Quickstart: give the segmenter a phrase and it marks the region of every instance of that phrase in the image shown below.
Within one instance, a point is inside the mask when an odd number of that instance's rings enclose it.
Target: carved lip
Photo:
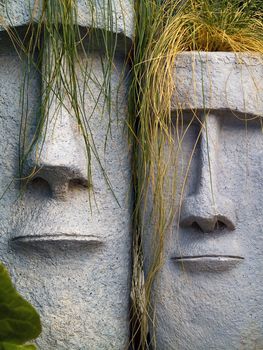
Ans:
[[[17,244],[27,245],[34,244],[40,244],[38,245],[45,244],[58,243],[73,244],[100,245],[104,243],[100,238],[95,235],[81,235],[73,233],[56,233],[54,234],[29,235],[27,235],[19,236],[12,239],[11,242]]]
[[[225,271],[233,268],[239,264],[244,260],[244,257],[232,255],[196,255],[194,256],[187,256],[173,257],[172,260],[177,263],[181,265],[182,269],[193,271],[209,271],[213,272],[221,271]]]

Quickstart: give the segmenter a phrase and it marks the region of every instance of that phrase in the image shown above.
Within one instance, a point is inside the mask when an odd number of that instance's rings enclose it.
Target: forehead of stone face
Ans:
[[[184,109],[193,110],[230,110],[251,115],[259,116],[263,116],[263,57],[257,54],[250,54],[226,52],[187,52],[178,55],[175,62],[173,73],[175,90],[172,97],[171,106],[172,110]]]
[[[133,38],[133,17],[134,13],[133,6],[133,0],[76,0],[77,6],[77,24],[84,27],[90,27],[112,31],[123,35],[129,38]],[[26,25],[33,19],[37,23],[40,17],[42,5],[44,0],[0,0],[0,32],[2,24],[2,31],[4,26],[9,26],[16,27]]]

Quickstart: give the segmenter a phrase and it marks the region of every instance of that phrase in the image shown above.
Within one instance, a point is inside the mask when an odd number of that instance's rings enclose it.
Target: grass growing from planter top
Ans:
[[[171,98],[175,87],[173,74],[175,58],[180,53],[186,51],[225,51],[238,53],[243,52],[257,52],[263,55],[263,3],[259,0],[242,1],[232,0],[193,0],[179,1],[169,0],[163,1],[137,0],[135,5],[137,18],[133,62],[133,81],[131,86],[129,103],[130,111],[130,124],[135,131],[134,147],[133,152],[134,180],[136,207],[134,221],[136,235],[134,239],[136,262],[141,262],[134,271],[133,282],[133,307],[136,320],[133,328],[134,338],[139,344],[139,349],[148,349],[147,337],[149,321],[154,326],[155,320],[150,319],[151,310],[150,297],[153,282],[163,262],[163,250],[165,237],[170,228],[176,213],[181,209],[168,203],[164,193],[164,187],[167,186],[166,177],[168,169],[167,160],[163,159],[163,150],[168,144],[171,153],[174,146],[173,134],[178,135],[177,143],[182,143],[184,136],[179,130],[183,122],[182,111],[178,110],[176,117],[176,121],[172,121],[171,108]],[[152,234],[153,255],[150,269],[146,277],[143,288],[139,271],[142,269],[143,256],[141,243],[144,238],[146,217],[150,211],[155,230]],[[174,177],[170,183],[171,195],[175,197],[177,192],[176,171]]]

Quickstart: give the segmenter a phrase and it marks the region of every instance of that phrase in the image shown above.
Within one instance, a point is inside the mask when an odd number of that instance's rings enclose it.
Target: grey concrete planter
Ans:
[[[198,144],[192,158],[187,183],[185,187],[180,215],[176,212],[171,232],[165,236],[164,263],[156,278],[151,295],[151,300],[154,310],[151,316],[155,318],[156,349],[179,350],[229,349],[233,350],[259,348],[263,348],[262,328],[263,262],[262,218],[263,198],[262,176],[263,162],[263,139],[262,130],[263,104],[263,70],[262,57],[256,54],[240,54],[220,52],[187,52],[178,55],[175,63],[174,74],[175,91],[172,97],[172,108],[175,119],[183,117],[184,121],[183,131],[174,134],[174,153],[178,160],[169,166],[167,174],[168,179],[177,172],[178,184],[181,191],[182,178],[198,135],[200,136]],[[147,275],[148,263],[152,255],[152,229],[149,228],[144,240],[145,270]],[[177,206],[178,197],[172,195],[169,187],[165,191],[164,198],[171,199]],[[198,117],[185,131],[194,114]],[[184,130],[185,136],[181,143],[178,142],[178,135],[182,135]],[[211,182],[213,187],[213,195],[211,189]],[[152,335],[154,330],[150,326]],[[180,128],[180,123],[176,124]]]
[[[176,89],[172,101],[172,108],[191,109],[228,109],[245,113],[251,113],[257,115],[261,115],[263,110],[263,98],[262,94],[263,86],[262,76],[263,72],[263,57],[255,53],[248,54],[243,53],[223,52],[186,52],[179,55],[176,59],[174,73]]]
[[[98,0],[94,1],[94,11],[92,15],[90,0],[78,0],[78,25],[84,27],[107,28],[107,27],[117,33],[121,33],[129,38],[133,38],[133,27],[134,23],[133,16],[134,16],[133,1],[129,0],[115,0],[109,3],[111,5],[105,5],[109,2],[102,0]],[[1,30],[1,20],[7,25],[15,27],[27,25],[32,20],[38,22],[41,14],[42,0],[8,0],[1,4],[0,2],[0,32]],[[111,10],[112,14],[112,22],[106,18]]]

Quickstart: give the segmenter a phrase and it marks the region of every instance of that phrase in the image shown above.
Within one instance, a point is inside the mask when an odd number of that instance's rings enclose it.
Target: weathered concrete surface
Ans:
[[[65,108],[54,99],[51,103],[50,110],[55,112],[47,124],[47,136],[42,155],[36,161],[31,157],[30,167],[36,166],[39,170],[35,180],[31,181],[26,191],[19,192],[18,182],[12,185],[0,202],[0,258],[7,266],[18,289],[40,312],[43,325],[43,333],[37,342],[40,350],[126,349],[128,343],[129,331],[129,323],[130,259],[131,244],[130,235],[131,223],[130,180],[130,165],[126,138],[123,132],[125,119],[127,115],[125,82],[120,85],[123,69],[123,61],[116,57],[111,78],[112,90],[112,112],[109,125],[109,115],[103,107],[103,98],[100,94],[103,73],[100,57],[94,54],[87,58],[81,56],[80,64],[83,70],[86,64],[92,65],[92,73],[93,81],[84,86],[83,76],[78,65],[79,84],[84,103],[83,110],[89,118],[89,126],[93,136],[96,149],[119,203],[115,199],[95,158],[92,153],[92,183],[87,184],[86,161],[82,137],[74,118],[68,111],[73,112],[66,100],[63,101],[69,109]],[[6,38],[1,39],[0,54],[0,191],[2,195],[9,181],[18,174],[18,152],[21,111],[20,97],[25,65]],[[31,121],[38,115],[41,102],[41,78],[32,68],[28,88],[28,116]],[[118,105],[115,101],[118,90]],[[105,145],[106,134],[108,138]]]
[[[263,107],[263,99],[261,94],[262,84],[260,77],[262,73],[262,64],[263,58],[256,54],[252,55],[237,53],[228,53],[228,56],[223,52],[208,52],[206,53],[190,52],[178,55],[175,63],[174,76],[174,80],[176,88],[172,100],[172,109],[193,109],[229,109],[237,112],[254,114],[255,115],[262,115]]]
[[[173,158],[166,147],[163,156],[169,158],[170,165],[166,180],[166,196],[168,208],[175,207],[175,217],[172,227],[165,240],[164,264],[156,279],[151,297],[156,325],[156,348],[168,350],[216,350],[263,349],[263,310],[262,306],[263,290],[263,225],[262,218],[263,196],[262,178],[263,164],[263,138],[262,134],[263,100],[263,71],[262,58],[254,56],[251,59],[240,54],[238,59],[231,53],[196,53],[193,60],[192,52],[180,55],[177,60],[175,77],[176,89],[172,103],[176,121],[178,108],[183,108],[183,121],[173,125],[182,125],[174,134]],[[152,238],[153,227],[149,226],[144,238],[145,265],[146,275],[149,270],[153,245]],[[172,195],[171,185],[175,175],[178,191]],[[183,193],[184,180],[191,162],[185,188]],[[194,145],[199,136],[199,141],[193,154]],[[196,113],[195,121],[191,123],[194,113]],[[179,135],[184,136],[179,143]],[[245,122],[249,118],[254,119]]]
[[[134,2],[131,0],[113,0],[109,2],[106,0],[97,0],[93,1],[89,0],[77,0],[78,16],[77,20],[79,25],[84,27],[101,28],[114,32],[122,34],[129,38],[133,38],[134,26]],[[32,20],[36,22],[39,20],[41,14],[42,0],[0,0],[0,32],[1,30],[1,20],[5,26],[8,25],[14,27],[26,25]]]

